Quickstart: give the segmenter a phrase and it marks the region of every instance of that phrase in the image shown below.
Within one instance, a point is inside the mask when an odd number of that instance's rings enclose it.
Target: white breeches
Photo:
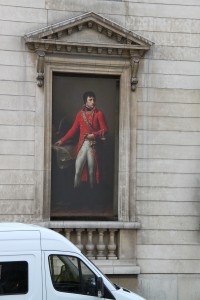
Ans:
[[[86,162],[87,162],[88,168],[88,172],[90,187],[93,187],[94,185],[95,179],[94,181],[95,175],[95,161],[94,156],[93,149],[90,145],[90,141],[89,140],[85,140],[77,156],[75,166],[75,174],[74,187],[78,187],[80,185],[82,172]]]

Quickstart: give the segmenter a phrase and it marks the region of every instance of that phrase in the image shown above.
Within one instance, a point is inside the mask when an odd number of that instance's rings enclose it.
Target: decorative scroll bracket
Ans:
[[[45,56],[45,52],[41,51],[37,51],[37,56],[38,54],[37,61],[37,74],[36,78],[37,80],[37,84],[40,88],[41,87],[44,85],[44,64]]]
[[[137,75],[139,67],[139,58],[137,57],[131,57],[131,90],[134,91],[135,91],[137,86],[138,80]]]

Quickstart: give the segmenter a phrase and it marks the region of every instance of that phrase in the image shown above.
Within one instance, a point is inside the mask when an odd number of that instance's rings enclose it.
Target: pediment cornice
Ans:
[[[124,58],[131,58],[131,65],[138,64],[138,60],[148,51],[153,43],[141,36],[93,12],[89,12],[40,29],[29,33],[24,36],[25,42],[30,50],[38,53],[40,62],[46,53],[54,53],[86,55],[104,56]]]
[[[46,52],[66,52],[103,54],[127,56],[131,55],[131,52],[135,50],[141,56],[149,49],[152,44],[152,42],[133,32],[128,30],[113,22],[99,15],[92,12],[90,12],[43,28],[26,34],[24,38],[30,50],[42,50]],[[97,32],[97,38],[90,41],[84,39],[84,31],[89,31],[89,30]],[[77,35],[81,32],[83,32],[81,40],[75,41],[70,37],[73,35]],[[98,37],[99,34],[103,35],[107,37],[107,41],[102,42]]]

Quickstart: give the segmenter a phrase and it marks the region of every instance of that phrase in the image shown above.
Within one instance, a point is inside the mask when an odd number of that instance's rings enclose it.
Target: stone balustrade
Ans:
[[[81,228],[54,228],[54,230],[60,233],[75,244],[81,251],[84,254],[91,259],[118,259],[117,243],[119,231],[119,229],[114,229],[96,228],[98,229],[90,228],[85,229]]]
[[[63,235],[79,248],[83,254],[93,261],[105,274],[140,274],[140,269],[136,264],[135,254],[136,248],[136,230],[140,228],[140,223],[136,222],[123,222],[101,221],[51,221],[38,224],[47,227]]]

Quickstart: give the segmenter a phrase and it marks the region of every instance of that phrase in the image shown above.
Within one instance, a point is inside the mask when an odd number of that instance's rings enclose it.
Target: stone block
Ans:
[[[21,37],[22,36],[12,36],[0,35],[1,50],[8,51],[25,51],[26,49],[26,47]],[[0,21],[0,26],[5,26],[7,28],[9,22],[7,21]],[[15,26],[16,28],[16,23]]]
[[[137,204],[137,214],[140,215],[158,215],[164,216],[169,215],[174,216],[172,215],[181,216],[199,216],[200,204],[199,202],[190,202],[192,201],[187,202],[183,202],[179,201],[180,202],[152,201],[139,201]]]
[[[19,184],[15,185],[11,185],[8,184],[4,185],[0,185],[0,200],[23,200],[33,200],[35,191],[34,186],[33,184],[21,185]]]
[[[28,2],[25,0],[0,0],[0,5],[7,5],[16,7],[18,6],[23,7],[38,8],[36,9],[41,8],[45,8],[45,0],[29,0]]]
[[[147,299],[150,300],[177,300],[177,279],[176,275],[163,275],[159,274],[161,275],[140,275],[138,279],[138,291],[139,289],[141,295]]]
[[[87,4],[85,1],[79,0],[74,1],[72,0],[57,0],[56,2],[53,0],[49,0],[47,1],[46,2],[46,8],[49,10],[54,10],[79,12],[79,14],[81,13],[88,12],[88,7],[90,7],[90,11],[94,11],[99,14],[106,14],[109,12],[108,11],[113,13],[111,14],[118,15],[119,19],[121,15],[125,15],[126,13],[126,3],[124,2],[112,1],[108,1],[107,0],[106,5],[102,5],[102,2],[100,1],[87,0]],[[119,12],[120,10],[120,14],[119,16]]]
[[[190,160],[182,159],[184,160],[179,159],[175,160],[176,159],[137,159],[137,171],[141,173],[142,172],[149,173],[147,172],[156,173],[184,173],[199,173],[200,165],[200,161],[198,160]]]
[[[173,159],[171,160],[180,159],[185,159],[192,160],[192,159],[196,160],[200,159],[200,146],[192,146],[194,145],[189,146],[163,145],[137,145],[137,159],[142,158],[142,159],[146,158],[157,159]]]
[[[140,273],[140,267],[136,265],[136,261],[131,259],[132,260],[128,260],[120,259],[118,260],[94,260],[95,265],[97,265],[101,270],[104,274],[115,275],[121,275],[126,274],[126,275],[130,274],[135,275]]]
[[[164,116],[165,117],[170,117],[195,118],[199,117],[200,113],[200,104],[193,104],[191,105],[178,103],[153,103],[149,101],[150,102],[139,102],[137,106],[138,110],[137,109],[137,114],[140,116],[146,116],[151,117],[149,116],[155,117],[159,116],[160,117]]]
[[[200,262],[198,259],[194,260],[183,260],[179,259],[175,260],[165,259],[167,260],[151,259],[147,260],[145,259],[138,259],[138,263],[141,268],[141,273],[144,274],[144,273],[151,274],[196,274],[194,273],[199,274],[200,270]]]
[[[6,140],[8,141],[2,140],[0,140],[0,154],[7,155],[20,155],[24,156],[29,155],[34,155],[34,141],[12,141]]]
[[[21,126],[1,125],[0,128],[0,139],[6,140],[7,141],[11,140],[16,141],[33,141],[34,139],[34,126]]]
[[[200,245],[138,245],[137,248],[137,258],[140,259],[144,259],[148,260],[155,259],[161,260],[159,259],[183,260],[191,260],[196,259],[194,260],[200,259]]]
[[[192,52],[190,47],[169,47],[158,45],[155,47],[154,45],[145,56],[145,58],[148,58],[160,60],[167,60],[174,61],[172,60],[179,61],[177,60],[188,61],[194,61],[199,62],[200,60],[200,54],[198,50],[198,48],[194,48],[193,47]]]
[[[26,67],[26,70],[24,67],[16,66],[18,67],[12,66],[6,66],[2,65],[4,66],[0,66],[0,80],[13,81],[20,81],[29,82],[31,81],[35,83],[36,71],[34,68],[30,67]]]
[[[2,94],[11,95],[19,95],[35,96],[35,92],[36,84],[35,82],[26,82],[8,81],[1,81],[0,93]]]
[[[136,241],[136,231],[134,230],[120,230],[119,244],[119,248],[120,250],[119,255],[118,253],[120,259],[134,259],[136,255],[136,249],[134,248]]]
[[[0,64],[2,65],[11,66],[28,67],[35,67],[36,58],[35,60],[35,54],[25,52],[17,51],[13,51],[11,48],[11,51],[0,50]]]
[[[193,6],[181,5],[181,9],[180,10],[180,5],[163,5],[163,3],[131,3],[130,1],[129,6],[129,15],[137,16],[150,17],[156,17],[159,15],[160,18],[166,18],[164,17],[172,18],[177,19],[175,18],[193,19],[197,19],[200,14],[200,6]]]
[[[178,295],[177,299],[180,300],[199,300],[200,298],[200,287],[199,283],[200,279],[200,277],[197,273],[197,275],[187,275],[189,276],[179,275],[178,278]]]
[[[198,118],[183,118],[157,117],[138,117],[137,120],[138,125],[138,129],[145,130],[149,130],[156,131],[154,130],[161,131],[177,131],[182,132],[196,132],[200,131],[200,126]]]
[[[190,89],[190,90],[194,89],[199,89],[199,76],[174,75],[164,74],[165,75],[159,74],[152,74],[148,75],[144,74],[139,74],[139,80],[138,85],[139,87],[160,88],[170,88],[175,89],[173,88],[182,89]]]
[[[0,20],[5,20],[23,22],[35,22],[36,18],[38,23],[44,23],[44,20],[47,20],[47,10],[45,9],[38,9],[25,7],[15,6],[7,6],[9,5],[3,6],[2,4],[0,11]]]
[[[200,188],[198,187],[194,188],[190,188],[186,187],[187,188],[181,187],[183,188],[176,187],[172,189],[169,187],[156,187],[158,186],[152,187],[148,187],[142,186],[144,187],[137,187],[137,201],[141,200],[164,201],[176,201],[174,202],[185,201],[187,202],[192,201],[197,201],[197,203],[200,196]]]
[[[32,200],[27,200],[21,199],[23,200],[0,200],[0,216],[1,214],[6,215],[14,215],[27,214],[32,215],[34,212],[34,201]]]
[[[200,21],[196,19],[192,19],[172,18],[163,17],[161,18],[157,16],[157,17],[146,16],[142,18],[139,16],[135,16],[131,15],[126,18],[126,25],[131,31],[133,27],[135,31],[136,30],[150,31],[154,32],[156,31],[159,32],[171,32],[182,33],[180,32],[189,33],[200,33]],[[188,3],[186,5],[188,4],[193,5],[191,1],[189,4],[187,0],[184,1]],[[129,0],[129,2],[136,2],[138,1],[133,0]],[[168,0],[166,0],[166,4],[170,4]],[[171,4],[175,4],[176,3],[171,0]],[[158,0],[157,2],[159,3],[162,1]],[[197,2],[199,0],[195,0],[197,4]],[[183,5],[183,2],[179,4]],[[147,2],[150,4],[150,1]],[[163,0],[162,3],[164,4]]]
[[[22,126],[34,126],[34,112],[28,111],[6,111],[0,110],[0,114],[1,124],[15,126],[13,125]]]
[[[44,135],[45,135],[44,131],[44,127],[36,126],[35,129],[35,170],[43,170],[44,166],[44,154],[43,156],[44,150],[44,146],[45,148],[44,141]]]
[[[161,131],[155,130],[157,131],[145,130],[138,130],[137,133],[137,143],[140,144],[149,144],[154,145],[152,144],[163,145],[177,145],[184,146],[182,145],[193,146],[199,146],[200,144],[200,132],[187,132],[167,131]]]
[[[200,229],[199,228],[199,216],[137,216],[138,220],[142,225],[142,228],[147,230],[151,229],[162,230],[191,230],[191,231]]]
[[[151,88],[152,89],[146,88],[137,88],[137,101],[154,102],[161,102],[161,98],[162,99],[162,103],[166,102],[169,103],[178,103],[199,104],[200,94],[200,90],[196,90],[176,89],[177,88],[171,89]],[[168,60],[167,63],[169,64]]]
[[[0,109],[9,111],[9,110],[13,111],[11,110],[18,111],[16,110],[25,111],[35,111],[35,97],[29,96],[17,95],[19,96],[13,95],[0,95]]]
[[[23,51],[21,50],[25,50],[25,46],[24,42],[21,37],[28,32],[30,32],[41,28],[47,25],[46,20],[45,18],[44,23],[42,22],[38,23],[33,21],[29,23],[25,22],[13,22],[1,20],[0,23],[0,36],[1,34],[0,40],[4,42],[5,43],[1,44],[1,49],[4,49],[5,45],[6,44],[8,44],[8,42],[13,43],[12,47],[13,49]],[[15,42],[17,43],[15,45],[14,42]],[[6,49],[8,50],[8,48],[5,48]]]
[[[137,244],[151,245],[155,244],[160,245],[170,245],[168,244],[175,245],[194,245],[199,243],[199,234],[198,230],[194,231],[189,231],[169,230],[144,230],[142,229],[138,231],[137,236]],[[152,269],[150,273],[154,271]]]
[[[199,41],[198,37],[199,33],[195,34],[194,32],[192,35],[190,33],[186,33],[174,32],[173,33],[169,32],[165,32],[145,31],[145,38],[152,41],[157,45],[165,46],[170,47],[199,47],[200,42]],[[143,31],[141,31],[140,29],[136,31],[133,31],[139,35],[144,35]]]
[[[196,62],[188,61],[170,61],[170,64],[168,60],[153,60],[149,59],[147,60],[144,56],[144,60],[143,58],[140,63],[140,67],[138,71],[139,73],[152,74],[163,74],[178,75],[176,74],[185,75],[195,75],[199,76],[200,72],[200,63],[195,61]],[[177,90],[179,94],[186,94],[186,91]],[[162,93],[167,92],[169,93],[172,92],[167,90]],[[167,102],[171,102],[169,98]],[[151,91],[148,92],[151,93]]]
[[[0,155],[0,169],[3,170],[13,170],[11,169],[18,170],[33,170],[34,168],[34,156],[27,155],[29,156],[21,155]]]
[[[34,171],[30,170],[0,170],[0,184],[2,185],[7,184],[11,185],[24,184],[22,185],[30,184],[34,184],[35,182]]]
[[[149,173],[141,173],[143,174],[138,173],[137,180],[137,186],[155,187],[159,187],[178,188],[176,187],[183,188],[198,188],[199,186],[199,174],[177,174]]]

